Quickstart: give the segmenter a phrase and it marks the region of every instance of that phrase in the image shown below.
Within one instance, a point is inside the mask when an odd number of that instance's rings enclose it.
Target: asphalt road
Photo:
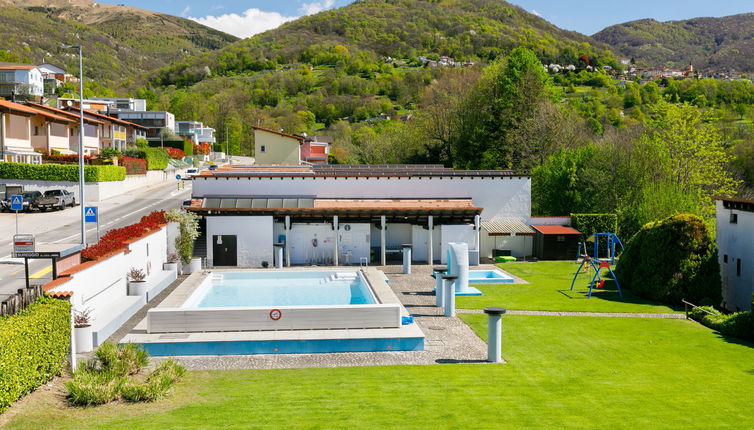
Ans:
[[[191,181],[180,181],[186,187],[180,190],[175,182],[161,186],[133,191],[105,201],[91,204],[98,206],[100,236],[112,228],[118,228],[135,223],[143,216],[153,211],[179,207],[182,201],[190,197]],[[61,211],[22,213],[18,214],[19,233],[35,235],[36,243],[66,243],[75,244],[80,243],[80,206]],[[0,301],[25,285],[23,259],[11,259],[12,247],[12,239],[15,232],[15,213],[0,213]],[[29,260],[29,269],[30,277],[35,279],[34,283],[38,283],[42,280],[51,281],[51,269],[50,260]],[[90,222],[87,226],[87,243],[95,243],[97,239],[96,224]]]

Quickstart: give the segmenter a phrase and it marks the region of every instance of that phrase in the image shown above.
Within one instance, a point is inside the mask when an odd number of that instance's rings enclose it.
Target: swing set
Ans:
[[[610,276],[614,281],[621,299],[622,297],[622,291],[615,275],[611,267],[615,262],[617,244],[622,252],[623,248],[622,243],[614,233],[594,233],[585,240],[582,241],[579,246],[579,255],[577,255],[577,260],[580,264],[573,278],[570,290],[573,291],[576,279],[582,271],[587,273],[590,268],[594,270],[594,274],[589,285],[588,297],[590,299],[594,288],[603,289],[605,281],[601,274],[602,269],[607,269]],[[600,238],[606,238],[606,258],[600,258],[599,250]],[[587,242],[593,241],[593,252],[590,256],[588,249]]]

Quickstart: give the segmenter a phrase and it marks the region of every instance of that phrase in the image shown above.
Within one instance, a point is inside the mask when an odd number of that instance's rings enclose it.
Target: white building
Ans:
[[[44,91],[44,82],[42,73],[37,66],[24,64],[0,63],[0,97],[4,97],[9,98],[13,96],[30,96],[35,99],[42,98]]]
[[[114,109],[128,110],[137,111],[147,111],[147,104],[145,99],[138,99],[122,97],[92,97],[91,99],[103,102],[107,102],[111,104]]]
[[[754,291],[754,271],[752,265],[754,261],[754,200],[749,200],[724,198],[716,201],[716,217],[718,257],[720,265],[722,283],[723,303],[724,307],[731,311],[738,311],[751,310]]]
[[[205,127],[202,122],[194,121],[176,121],[176,131],[178,135],[186,137],[196,144],[205,143],[215,144],[216,138],[214,137],[215,129],[209,127]]]
[[[255,165],[226,167],[215,171],[205,171],[193,178],[193,200],[189,210],[206,217],[207,264],[211,266],[232,266],[255,267],[273,264],[273,243],[284,243],[285,261],[294,264],[338,265],[371,262],[382,264],[399,259],[402,245],[409,244],[413,246],[412,259],[417,262],[444,262],[447,244],[451,242],[467,242],[471,251],[471,261],[479,260],[481,222],[496,219],[517,219],[527,223],[530,216],[530,177],[509,171],[459,171],[434,165],[306,165],[272,166]]]

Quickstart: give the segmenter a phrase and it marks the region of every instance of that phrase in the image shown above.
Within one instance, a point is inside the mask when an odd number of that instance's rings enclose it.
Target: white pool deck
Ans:
[[[145,344],[240,342],[279,341],[336,340],[383,339],[412,339],[425,337],[418,324],[400,325],[396,328],[350,328],[315,330],[271,330],[249,331],[182,332],[160,333],[148,333],[148,317],[143,319],[126,335],[118,342]],[[208,275],[225,271],[237,272],[239,269],[214,269],[210,271],[203,271],[191,275],[168,296],[156,309],[180,308]],[[410,315],[387,283],[387,278],[383,272],[375,268],[364,268],[363,273],[380,303],[400,306],[400,317]],[[323,267],[321,268],[307,268],[306,271],[332,271],[332,268]],[[247,269],[246,271],[270,271],[270,269]],[[302,271],[300,267],[295,269],[272,269],[275,270],[291,270]]]

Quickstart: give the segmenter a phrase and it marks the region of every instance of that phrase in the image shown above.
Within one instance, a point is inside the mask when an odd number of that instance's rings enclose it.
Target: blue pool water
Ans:
[[[184,308],[236,307],[303,306],[373,304],[377,302],[362,275],[355,271],[260,271],[258,272],[216,272],[208,276],[183,305]]]
[[[469,270],[469,283],[510,283],[514,282],[514,279],[501,271],[495,270]]]

